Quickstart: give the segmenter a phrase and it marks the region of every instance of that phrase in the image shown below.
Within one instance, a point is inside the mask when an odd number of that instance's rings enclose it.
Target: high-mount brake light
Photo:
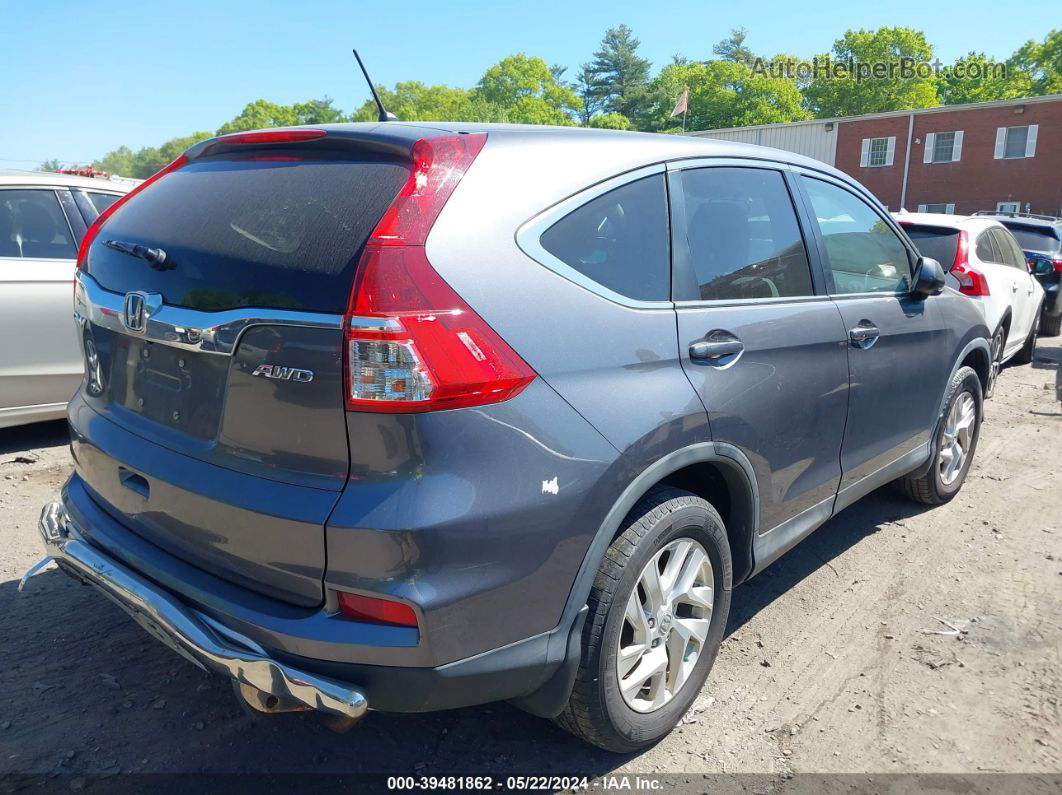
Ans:
[[[141,183],[116,201],[101,213],[88,229],[82,240],[78,252],[76,266],[77,270],[84,270],[86,266],[86,258],[91,245],[103,225],[116,211],[133,197],[164,176],[186,165],[188,161],[186,156],[182,154],[172,162]]]
[[[220,136],[214,143],[235,144],[270,144],[295,143],[319,139],[327,135],[327,131],[316,129],[284,129],[278,130],[243,133],[236,133]]]
[[[966,229],[959,232],[959,238],[954,261],[950,271],[960,282],[959,290],[962,294],[974,297],[990,296],[990,290],[985,274],[969,265],[969,238]]]
[[[348,410],[407,413],[466,407],[501,402],[514,396],[537,376],[533,370],[438,274],[427,259],[424,247],[429,231],[446,202],[486,141],[486,134],[480,133],[421,139],[412,146],[413,164],[409,177],[371,234],[360,260],[346,318],[346,402]]]

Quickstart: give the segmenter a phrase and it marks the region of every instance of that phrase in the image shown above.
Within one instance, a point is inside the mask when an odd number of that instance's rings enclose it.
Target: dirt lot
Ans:
[[[552,774],[755,772],[780,780],[796,772],[1062,772],[1062,346],[1058,339],[1042,341],[1034,365],[1007,368],[989,405],[975,465],[962,494],[948,506],[924,511],[884,489],[849,509],[752,582],[737,589],[728,634],[712,677],[682,726],[658,746],[642,754],[621,758],[587,748],[552,725],[503,704],[423,716],[372,715],[347,735],[334,735],[307,714],[254,720],[242,715],[225,680],[205,675],[150,638],[105,599],[52,570],[38,576],[24,594],[15,593],[17,578],[39,555],[35,526],[40,505],[55,495],[70,467],[61,423],[0,432],[0,773],[217,772],[330,772]],[[77,777],[60,779],[76,789],[86,783]]]

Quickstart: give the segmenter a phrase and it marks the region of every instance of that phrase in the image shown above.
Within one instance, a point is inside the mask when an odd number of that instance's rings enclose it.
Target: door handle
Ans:
[[[721,358],[741,353],[745,349],[741,340],[726,332],[712,332],[703,339],[692,343],[689,348],[689,355],[692,360],[703,361],[714,364],[721,363]]]
[[[878,328],[868,321],[861,321],[857,326],[849,330],[849,338],[852,344],[863,349],[868,349],[875,343],[880,336],[880,332]]]
[[[1012,292],[1017,292],[1018,288],[1018,284],[1014,283],[1012,285]]]

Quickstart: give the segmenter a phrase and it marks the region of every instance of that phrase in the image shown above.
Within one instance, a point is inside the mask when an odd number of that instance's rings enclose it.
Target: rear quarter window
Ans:
[[[167,175],[122,206],[104,225],[91,248],[87,270],[106,289],[118,292],[141,290],[161,293],[168,304],[210,311],[246,306],[340,313],[345,311],[359,255],[370,233],[407,177],[408,169],[402,162],[376,159],[336,160],[314,156],[260,155],[198,161]],[[106,240],[120,240],[163,249],[172,268],[161,271],[105,245]]]
[[[540,244],[547,252],[584,277],[624,297],[646,301],[668,301],[670,289],[670,264],[666,191],[663,173],[639,179],[611,190],[583,204],[555,223],[541,235]]]

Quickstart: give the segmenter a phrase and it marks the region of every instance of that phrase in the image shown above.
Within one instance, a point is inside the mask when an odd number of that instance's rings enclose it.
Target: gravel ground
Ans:
[[[41,504],[53,498],[70,469],[64,425],[56,423],[0,431],[0,762],[0,774],[31,773],[44,780],[59,772],[74,790],[117,772],[480,774],[553,774],[601,776],[642,773],[749,772],[780,780],[796,773],[1062,772],[1062,368],[1062,343],[1042,339],[1034,365],[1006,368],[987,413],[975,464],[963,492],[950,504],[931,510],[910,504],[885,488],[840,514],[754,581],[736,589],[730,626],[711,679],[681,727],[657,746],[639,755],[615,756],[586,747],[557,728],[503,704],[417,716],[372,714],[345,736],[332,733],[306,713],[251,719],[239,709],[225,680],[206,675],[150,638],[105,598],[53,571],[42,573],[22,595],[16,592],[17,578],[40,556],[35,524]]]

